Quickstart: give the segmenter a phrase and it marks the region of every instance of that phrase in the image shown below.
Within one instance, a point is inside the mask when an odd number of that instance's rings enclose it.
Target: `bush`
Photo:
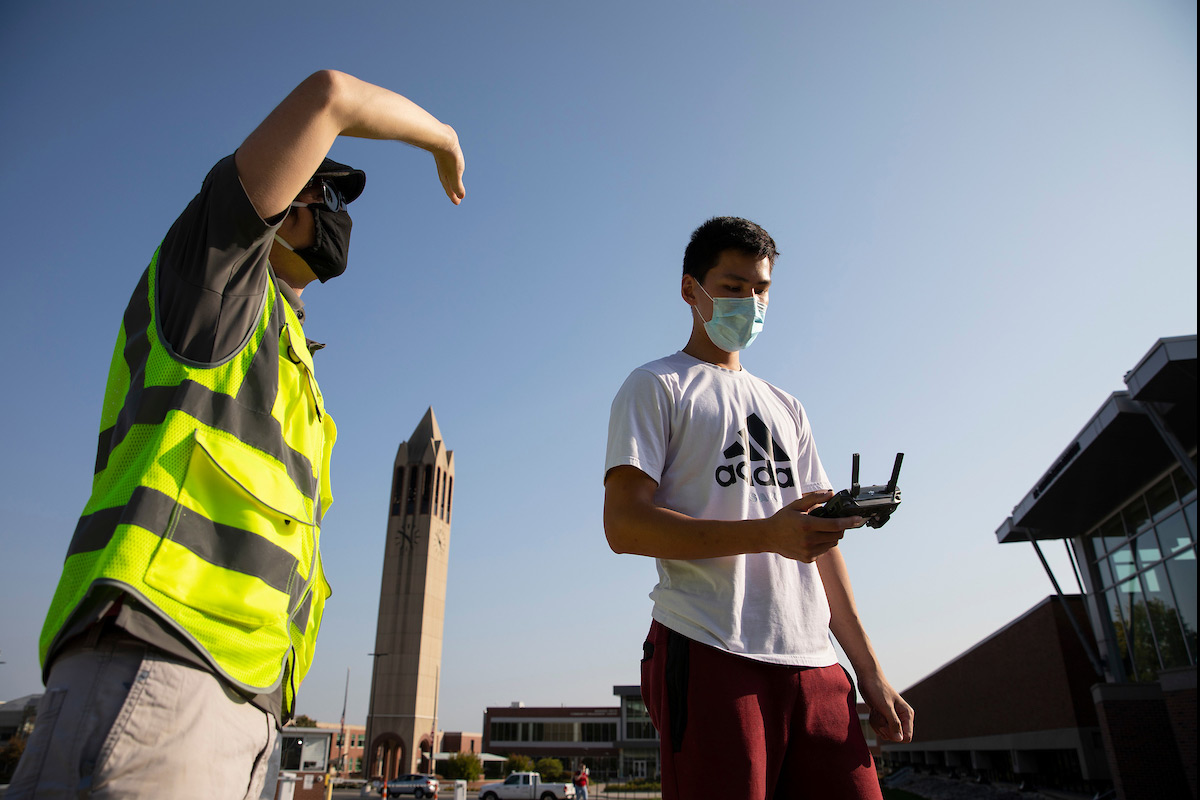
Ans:
[[[606,790],[629,791],[661,791],[661,783],[655,780],[643,778],[641,779],[634,779],[622,784],[612,783],[606,785]]]
[[[562,780],[564,775],[563,766],[562,762],[558,759],[548,757],[539,759],[536,763],[535,769],[540,775],[543,781],[556,782]]]
[[[442,772],[445,777],[452,780],[461,779],[471,781],[479,779],[483,773],[482,764],[477,754],[459,751],[442,765]]]
[[[510,754],[507,758],[505,765],[505,775],[514,772],[525,772],[534,771],[534,762],[527,756],[519,754]]]

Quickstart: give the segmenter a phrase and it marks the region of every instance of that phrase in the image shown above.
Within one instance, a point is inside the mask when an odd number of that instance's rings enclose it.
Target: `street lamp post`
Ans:
[[[390,653],[384,652],[366,654],[373,658],[373,662],[368,714],[368,723],[365,735],[368,750],[367,755],[367,768],[364,772],[364,778],[370,779],[366,772],[375,772],[376,765],[373,725],[376,678],[378,659]],[[381,772],[386,772],[386,764],[379,768]],[[387,776],[379,775],[386,785]]]

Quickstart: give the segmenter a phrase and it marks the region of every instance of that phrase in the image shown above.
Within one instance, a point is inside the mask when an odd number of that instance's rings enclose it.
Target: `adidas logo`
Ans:
[[[774,439],[761,419],[755,413],[746,418],[746,425],[738,434],[734,442],[723,450],[723,457],[730,460],[739,459],[736,463],[721,465],[716,468],[715,475],[717,483],[723,487],[732,486],[740,480],[752,485],[788,488],[795,484],[790,466],[780,466],[781,462],[790,464],[790,457]]]

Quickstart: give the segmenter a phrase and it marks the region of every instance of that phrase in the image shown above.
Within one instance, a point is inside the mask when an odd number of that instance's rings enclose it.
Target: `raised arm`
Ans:
[[[697,519],[655,504],[656,482],[637,467],[623,465],[611,469],[605,478],[604,527],[610,547],[617,553],[629,553],[660,558],[690,560],[762,552],[775,552],[794,559],[810,563],[837,544],[846,529],[861,525],[863,520],[857,517],[826,519],[810,516],[805,511],[832,496],[830,492],[810,493],[768,518],[755,520],[725,521]]]
[[[284,211],[308,182],[339,135],[400,141],[428,151],[434,156],[440,181],[449,199],[457,205],[466,195],[462,180],[465,163],[456,132],[405,97],[338,71],[324,70],[312,74],[291,92],[244,141],[235,156],[238,174],[251,202],[264,220]]]
[[[847,569],[840,550],[834,547],[816,560],[830,606],[830,629],[849,659],[855,671],[863,698],[871,709],[869,723],[880,737],[891,741],[912,742],[915,712],[886,679],[857,611]]]

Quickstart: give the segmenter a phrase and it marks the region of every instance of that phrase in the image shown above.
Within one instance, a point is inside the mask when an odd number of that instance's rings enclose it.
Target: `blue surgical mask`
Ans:
[[[766,303],[757,295],[749,297],[723,297],[713,298],[697,281],[696,285],[713,301],[713,311],[712,318],[704,323],[705,331],[714,345],[727,352],[736,352],[748,347],[762,330],[765,321]],[[700,310],[693,306],[698,315]]]

